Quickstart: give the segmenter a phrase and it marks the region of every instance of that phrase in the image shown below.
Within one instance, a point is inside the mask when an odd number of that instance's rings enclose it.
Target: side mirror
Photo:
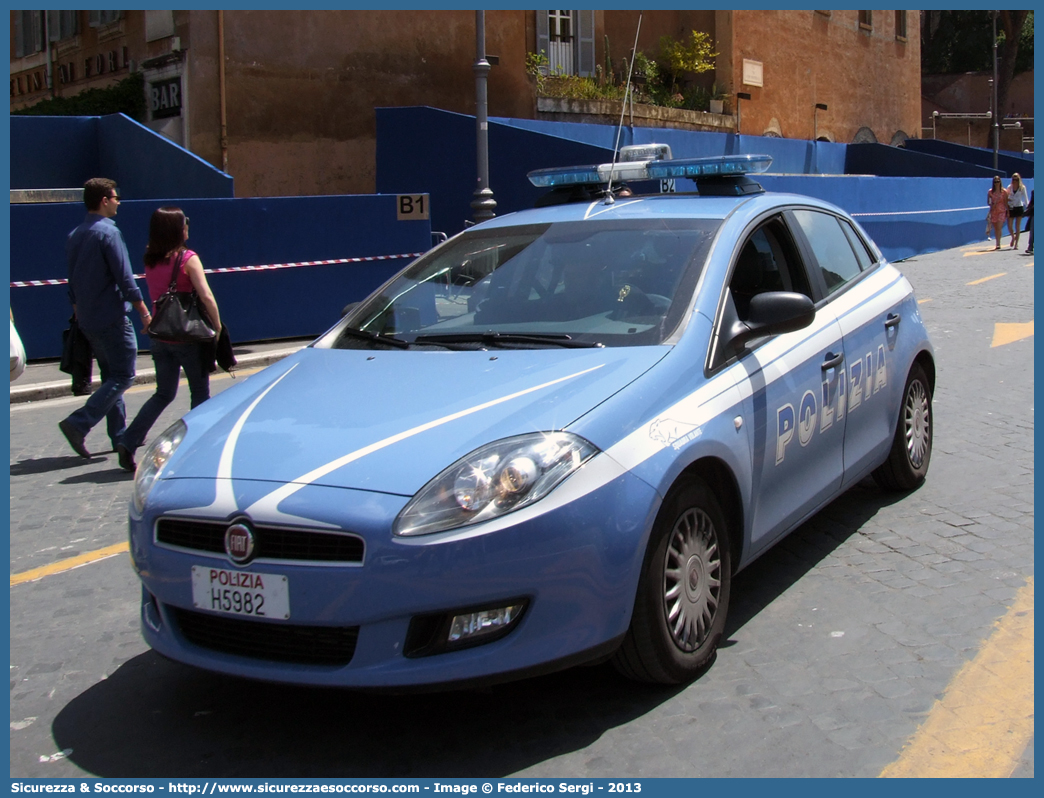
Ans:
[[[736,350],[751,339],[799,330],[810,325],[815,317],[815,308],[811,299],[803,294],[788,292],[764,292],[751,298],[746,321],[734,321],[728,332],[726,345]]]

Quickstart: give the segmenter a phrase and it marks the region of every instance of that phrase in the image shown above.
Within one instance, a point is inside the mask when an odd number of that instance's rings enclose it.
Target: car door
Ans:
[[[741,368],[740,383],[745,396],[743,420],[747,427],[752,453],[751,504],[749,508],[750,554],[754,556],[833,496],[841,488],[844,430],[830,403],[836,403],[839,368],[843,361],[843,338],[837,319],[818,312],[811,326],[797,331],[754,340],[735,356],[735,368]],[[782,214],[760,223],[737,247],[725,301],[724,320],[733,312],[742,321],[752,296],[767,291],[794,291],[817,299],[805,265]]]
[[[866,243],[848,220],[820,210],[796,209],[792,215],[811,253],[810,260],[814,263],[813,277],[821,280],[827,301],[826,307],[838,321],[844,340],[843,410],[846,416],[843,488],[851,485],[884,459],[891,444],[894,428],[897,391],[896,382],[906,375],[898,374],[894,356],[903,294],[889,289],[902,278],[894,270],[878,268]]]

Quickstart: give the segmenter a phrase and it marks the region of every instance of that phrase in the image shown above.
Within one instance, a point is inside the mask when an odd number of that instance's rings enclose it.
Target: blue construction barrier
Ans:
[[[983,241],[985,237],[986,197],[992,180],[983,178],[907,178],[858,176],[760,175],[757,180],[769,191],[786,192],[815,197],[837,205],[851,214],[874,240],[888,260],[899,261],[918,255]],[[1027,190],[1033,190],[1033,181],[1027,181]]]
[[[772,174],[759,178],[767,190],[792,192],[822,198],[854,214],[889,259],[899,260],[984,239],[987,194],[993,173],[949,150],[939,154],[879,145],[848,145],[753,136],[637,127],[622,129],[619,144],[670,143],[674,157],[695,157],[740,153],[765,153],[773,156]],[[379,192],[428,192],[431,196],[433,228],[453,235],[474,215],[470,207],[475,187],[475,117],[425,107],[377,109],[377,187]],[[543,192],[530,185],[525,174],[536,168],[611,161],[617,133],[614,126],[528,120],[491,119],[489,126],[490,183],[497,205],[497,216],[531,207]],[[678,191],[695,189],[691,181],[678,181]],[[1033,188],[1032,178],[1026,180],[1028,190]]]
[[[475,117],[430,108],[377,108],[377,195],[232,199],[232,178],[123,115],[100,117],[11,117],[11,188],[69,188],[99,174],[117,179],[124,199],[118,220],[139,273],[150,213],[161,205],[179,205],[193,218],[191,247],[199,251],[207,270],[317,261],[342,261],[291,268],[241,270],[209,277],[235,342],[316,335],[336,321],[344,305],[362,298],[408,262],[405,257],[429,248],[432,229],[454,234],[468,225],[475,188]],[[821,197],[853,213],[892,261],[984,239],[986,195],[993,172],[981,160],[992,152],[909,140],[905,149],[639,127],[617,131],[615,126],[493,118],[489,125],[490,181],[499,215],[532,207],[543,191],[532,186],[525,175],[535,168],[609,161],[617,144],[669,143],[676,158],[741,153],[766,153],[774,157],[773,174],[761,177],[766,189]],[[68,232],[82,220],[85,211],[80,203],[11,206],[11,304],[30,359],[57,357],[70,310],[65,286],[28,282],[62,280],[66,275],[64,244]],[[429,194],[430,220],[398,221],[397,195]],[[1004,170],[1020,171],[1032,191],[1032,158],[1005,153]]]
[[[946,178],[959,177],[979,177],[992,179],[994,172],[981,166],[963,161],[915,151],[911,149],[895,147],[876,143],[847,144],[844,174],[892,177]]]
[[[773,171],[801,174],[835,174],[844,173],[846,145],[824,142],[711,132],[697,132],[665,128],[637,127],[623,127],[620,136],[620,145],[660,143],[670,144],[673,158],[686,158],[716,156],[724,154],[767,154],[773,158]],[[616,142],[617,126],[606,125],[493,118],[489,123],[519,128],[548,136],[589,143],[611,153]]]
[[[475,117],[425,107],[377,108],[377,192],[382,193],[428,192],[432,197],[432,229],[453,234],[463,229],[474,214],[471,207],[476,187]],[[520,120],[490,119],[488,128],[490,185],[493,189],[497,216],[531,207],[544,192],[528,183],[527,172],[539,168],[611,161],[617,133],[614,126]],[[670,144],[674,158],[743,153],[765,153],[774,156],[774,171],[798,173],[840,171],[844,164],[844,145],[751,136],[637,127],[621,131],[620,146],[657,142]]]
[[[190,152],[122,114],[96,117],[13,116],[9,117],[11,142],[11,189],[80,188],[89,178],[103,176],[116,180],[122,195],[128,199],[161,199],[175,197],[230,198],[234,196],[232,177]]]
[[[969,146],[940,140],[924,139],[910,139],[905,142],[904,147],[912,151],[977,165],[989,169],[993,174],[993,150]],[[996,172],[1007,178],[1016,172],[1026,180],[1034,178],[1034,160],[1033,153],[1015,153],[1008,151],[999,151]]]
[[[409,256],[425,251],[432,245],[429,220],[398,220],[397,197],[365,195],[245,199],[130,200],[122,202],[116,221],[124,235],[136,273],[144,273],[142,261],[151,213],[162,205],[178,205],[191,218],[189,246],[198,252],[207,270],[341,260],[346,262],[245,270],[207,275],[234,342],[316,336],[336,322],[345,304],[362,299],[410,261]],[[85,209],[81,203],[11,205],[11,307],[29,359],[59,357],[62,334],[71,312],[66,285],[22,285],[31,281],[63,280],[68,275],[64,250],[67,234],[84,219]],[[139,335],[139,346],[148,348],[148,337]],[[143,278],[138,284],[147,296]]]

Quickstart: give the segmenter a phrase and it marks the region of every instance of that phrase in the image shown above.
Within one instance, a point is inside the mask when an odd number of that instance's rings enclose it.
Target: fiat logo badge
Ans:
[[[237,564],[245,564],[251,560],[254,554],[255,546],[255,539],[252,530],[245,524],[240,522],[232,525],[226,530],[224,541],[225,551],[230,560]]]

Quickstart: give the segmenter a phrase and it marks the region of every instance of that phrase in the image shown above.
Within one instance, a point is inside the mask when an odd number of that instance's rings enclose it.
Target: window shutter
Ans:
[[[48,40],[52,43],[60,40],[61,18],[62,11],[46,11],[47,17],[47,30]]]
[[[15,25],[16,57],[21,57],[31,55],[43,49],[43,30],[42,11],[20,11],[15,13]]]
[[[28,12],[16,12],[14,15],[15,55],[18,59],[25,55],[23,34],[24,22],[24,15]]]
[[[540,11],[536,11],[536,55],[542,54],[547,58],[549,55],[549,21],[547,9]]]
[[[595,51],[594,10],[580,10],[576,12],[578,33],[577,37],[578,43],[578,54],[577,71],[580,76],[589,77],[594,74],[595,60]]]
[[[79,33],[79,12],[75,10],[64,10],[60,12],[61,16],[61,39],[73,37]]]

